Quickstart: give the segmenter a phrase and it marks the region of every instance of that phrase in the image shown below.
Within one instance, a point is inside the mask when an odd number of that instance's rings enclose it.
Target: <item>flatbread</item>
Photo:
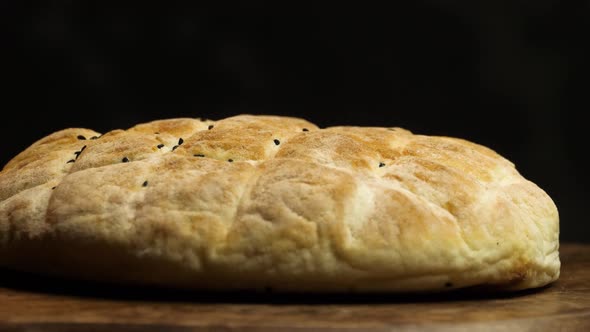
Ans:
[[[400,128],[336,127],[321,129],[306,120],[291,117],[241,115],[217,121],[186,118],[159,120],[102,135],[90,129],[72,128],[58,131],[38,141],[10,161],[0,173],[0,267],[77,279],[190,289],[337,292],[430,292],[477,286],[506,290],[517,290],[547,285],[559,277],[559,218],[556,206],[545,192],[519,174],[512,163],[486,147],[458,138],[417,135]]]

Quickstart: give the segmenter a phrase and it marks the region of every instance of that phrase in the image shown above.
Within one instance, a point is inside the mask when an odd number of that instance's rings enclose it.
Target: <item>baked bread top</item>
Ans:
[[[0,173],[0,266],[73,278],[201,289],[272,289],[280,291],[435,291],[474,286],[486,286],[511,290],[543,286],[559,278],[559,220],[557,208],[545,192],[519,174],[512,163],[486,147],[457,138],[417,135],[400,128],[336,127],[321,129],[306,120],[291,117],[240,115],[218,121],[184,118],[160,120],[102,134],[89,129],[72,128],[59,131],[39,140],[9,162]]]

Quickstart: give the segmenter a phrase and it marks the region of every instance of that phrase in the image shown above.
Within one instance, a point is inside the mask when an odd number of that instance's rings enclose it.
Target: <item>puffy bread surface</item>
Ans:
[[[516,290],[543,286],[559,278],[559,218],[556,206],[545,192],[519,174],[512,163],[486,147],[458,138],[417,135],[401,128],[335,127],[321,129],[306,120],[291,117],[241,115],[217,121],[186,118],[159,120],[102,135],[90,129],[72,128],[58,131],[38,141],[10,161],[0,173],[0,266],[49,275],[130,284],[140,284],[197,289],[272,289],[276,291],[359,292],[391,292],[437,291],[476,286],[507,290]]]

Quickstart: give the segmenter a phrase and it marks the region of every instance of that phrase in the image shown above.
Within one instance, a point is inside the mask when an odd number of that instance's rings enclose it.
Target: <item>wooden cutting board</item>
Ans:
[[[590,245],[563,244],[561,248],[562,272],[560,279],[551,286],[538,290],[509,295],[497,294],[484,296],[466,293],[416,297],[408,296],[374,295],[369,296],[333,295],[326,296],[312,295],[249,294],[209,294],[109,287],[97,284],[68,282],[0,271],[0,331],[176,331],[342,331],[536,331],[590,331]]]

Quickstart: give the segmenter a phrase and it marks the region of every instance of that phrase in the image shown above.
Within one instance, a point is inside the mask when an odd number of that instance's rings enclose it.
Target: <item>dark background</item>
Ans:
[[[0,5],[2,44],[3,116],[0,129],[1,165],[39,138],[64,127],[87,127],[103,132],[149,120],[172,117],[204,117],[216,119],[241,113],[301,116],[321,126],[340,125],[401,126],[416,133],[462,137],[487,146],[513,161],[520,172],[550,194],[560,210],[562,241],[590,241],[586,208],[588,177],[586,162],[581,159],[587,154],[586,124],[581,115],[589,109],[589,69],[590,4],[584,1],[522,1],[411,1],[380,8],[367,4],[328,6],[309,5],[296,7],[250,4],[247,8],[226,3],[197,7],[175,2],[157,2],[125,7],[93,2],[50,2],[26,6],[4,2]]]

